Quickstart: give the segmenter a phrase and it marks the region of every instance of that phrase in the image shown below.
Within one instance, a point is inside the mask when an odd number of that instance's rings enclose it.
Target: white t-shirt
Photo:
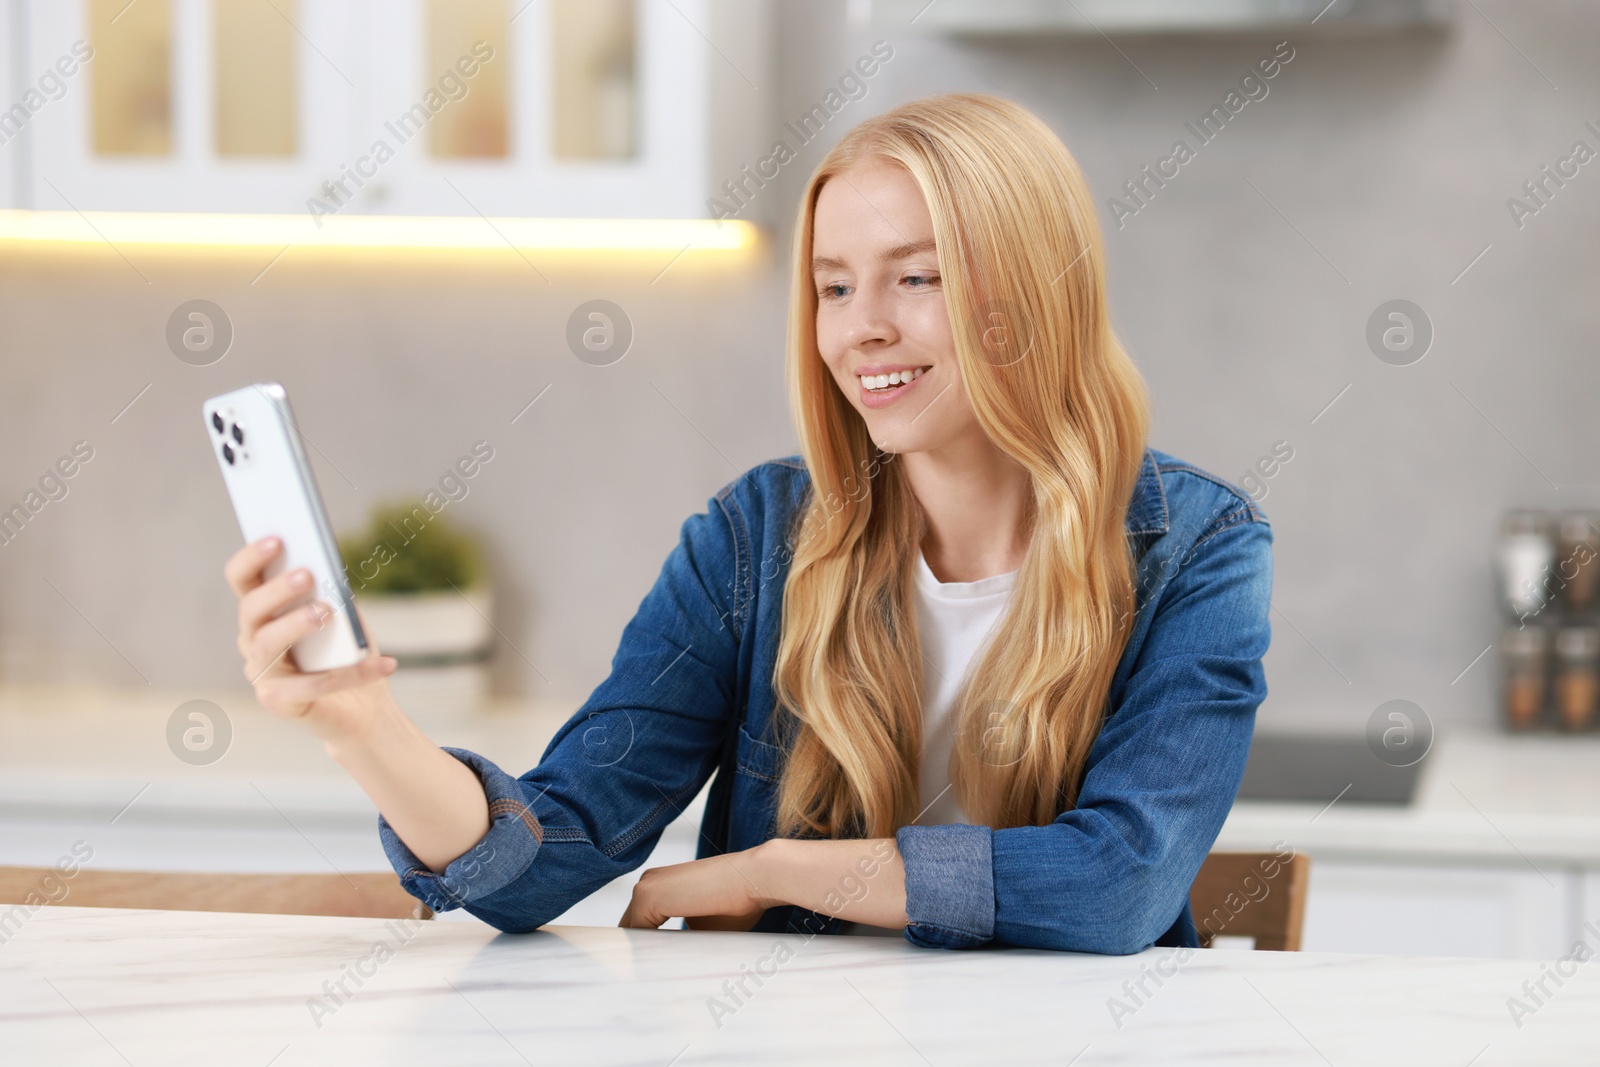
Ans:
[[[970,582],[941,583],[936,577],[919,551],[915,574],[918,620],[923,661],[924,740],[920,777],[920,826],[969,822],[949,789],[948,762],[953,748],[955,723],[951,708],[971,668],[1003,613],[1017,576],[1015,571]]]
[[[953,745],[955,723],[951,708],[973,663],[1004,612],[1018,571],[963,583],[942,583],[936,578],[919,551],[915,575],[918,621],[923,662],[924,740],[920,772],[919,826],[969,822],[949,789],[948,764]],[[902,937],[903,931],[843,921],[840,933]]]

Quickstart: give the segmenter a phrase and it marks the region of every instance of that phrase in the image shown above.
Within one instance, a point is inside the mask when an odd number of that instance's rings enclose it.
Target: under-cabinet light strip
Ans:
[[[227,214],[200,213],[0,210],[0,248],[28,244],[108,244],[119,246],[310,248],[351,249],[496,249],[590,251],[745,251],[758,245],[759,230],[743,220],[412,216],[343,215],[313,219],[308,215]]]

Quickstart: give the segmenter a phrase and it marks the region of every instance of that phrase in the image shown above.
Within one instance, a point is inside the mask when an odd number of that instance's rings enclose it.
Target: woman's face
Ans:
[[[813,279],[818,295],[816,330],[819,351],[839,388],[865,421],[871,439],[886,452],[905,453],[932,450],[970,433],[982,434],[962,385],[938,264],[931,216],[918,186],[904,167],[877,159],[862,162],[828,180],[818,194],[813,223]]]

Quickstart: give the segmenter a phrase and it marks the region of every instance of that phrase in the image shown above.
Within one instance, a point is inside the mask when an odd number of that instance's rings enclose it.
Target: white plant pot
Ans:
[[[472,716],[486,706],[489,687],[488,658],[493,649],[492,592],[488,585],[461,590],[362,595],[356,598],[361,617],[381,652],[400,661],[389,682],[398,706],[421,725],[444,724]]]

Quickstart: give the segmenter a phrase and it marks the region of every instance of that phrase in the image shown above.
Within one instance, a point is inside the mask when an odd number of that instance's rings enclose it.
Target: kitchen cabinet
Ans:
[[[1596,929],[1600,929],[1600,869],[1592,869],[1584,872],[1578,907],[1578,914],[1575,919],[1578,937],[1585,939],[1592,949],[1600,952],[1600,935],[1588,929],[1587,924],[1592,924]]]
[[[1307,951],[1532,959],[1562,956],[1572,945],[1574,908],[1586,880],[1580,871],[1556,869],[1538,873],[1524,866],[1522,870],[1485,866],[1359,862],[1329,858],[1313,858],[1308,894],[1303,948]]]
[[[16,204],[37,209],[262,213],[704,218],[719,184],[761,153],[772,136],[768,109],[770,10],[765,0],[279,0],[142,0],[134,6],[107,0],[0,0],[26,34],[15,50],[21,70],[46,72],[63,56],[91,53],[27,126],[25,152],[12,152]]]
[[[1352,803],[1335,798],[1307,803],[1257,800],[1237,800],[1215,846],[1230,851],[1276,850],[1286,844],[1312,859],[1303,947],[1315,951],[1535,958],[1556,958],[1569,952],[1587,917],[1600,925],[1600,780],[1592,771],[1600,757],[1600,738],[1573,736],[1509,736],[1494,730],[1457,727],[1440,732],[1422,766],[1413,802],[1405,805]]]
[[[25,118],[14,110],[22,102],[20,88],[23,79],[15,50],[18,40],[13,23],[12,0],[0,0],[0,210],[16,207],[15,174],[26,163],[24,142],[19,138],[20,124]]]
[[[315,811],[293,808],[294,784],[261,779],[255,805],[212,812],[197,802],[187,808],[164,804],[161,793],[147,792],[120,817],[116,805],[74,807],[65,803],[45,812],[40,805],[22,813],[0,802],[0,864],[45,867],[53,865],[79,842],[91,851],[86,866],[96,869],[212,872],[361,872],[390,870],[377,833],[377,814],[366,800],[347,794]],[[553,921],[565,925],[614,926],[626,910],[643,866],[593,892]],[[706,793],[704,789],[666,829],[646,866],[662,866],[691,861],[695,856]],[[449,921],[477,921],[459,909],[439,916]]]
[[[174,709],[194,694],[152,689],[106,691],[59,686],[25,690],[0,687],[0,865],[50,866],[81,841],[93,851],[86,866],[106,870],[301,872],[389,870],[378,838],[376,808],[307,730],[264,712],[248,689],[208,694],[230,721],[231,747],[216,764],[197,766],[178,761],[168,747],[166,724]],[[484,752],[518,773],[534,765],[573,709],[566,701],[531,702],[497,699],[483,713],[421,720],[439,742]],[[601,888],[555,920],[564,924],[615,926],[630,900],[642,866]],[[689,861],[695,856],[709,783],[664,830],[649,864],[665,865]],[[458,909],[441,915],[446,921],[477,921]]]

